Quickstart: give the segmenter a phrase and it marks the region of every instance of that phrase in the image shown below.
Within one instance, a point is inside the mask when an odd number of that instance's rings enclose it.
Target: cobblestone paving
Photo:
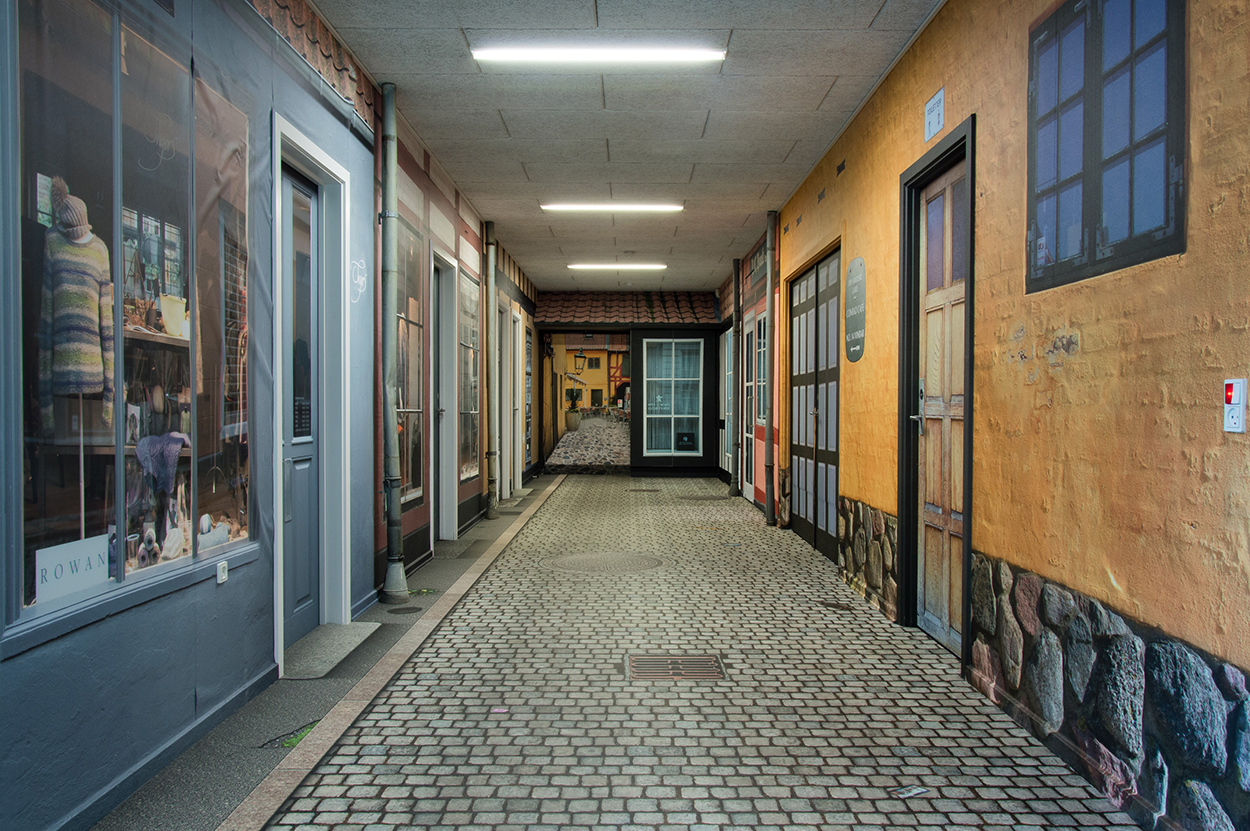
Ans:
[[[834,566],[787,531],[766,527],[759,512],[740,499],[708,500],[726,487],[715,481],[571,476],[545,504],[451,615],[293,795],[269,827],[284,829],[625,829],[1035,829],[1066,826],[1136,829],[1050,753],[960,679],[955,659],[920,632],[893,626],[841,583]],[[725,681],[631,681],[623,674],[629,655],[720,654],[727,673]],[[909,799],[889,790],[911,784],[928,790]]]
[[[578,430],[565,432],[544,465],[545,473],[619,473],[628,472],[630,464],[630,422],[598,417],[583,418]]]

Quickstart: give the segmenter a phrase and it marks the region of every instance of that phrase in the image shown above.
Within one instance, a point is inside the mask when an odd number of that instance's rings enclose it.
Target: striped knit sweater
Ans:
[[[57,229],[50,229],[46,234],[44,279],[42,298],[40,352],[40,398],[44,435],[52,435],[53,429],[52,395],[103,394],[102,421],[105,428],[112,425],[114,345],[113,296],[109,253],[106,245],[95,235],[82,244],[68,240]]]

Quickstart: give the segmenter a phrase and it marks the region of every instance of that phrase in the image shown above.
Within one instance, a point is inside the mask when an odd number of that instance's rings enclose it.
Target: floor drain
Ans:
[[[420,607],[412,607],[404,606],[406,607],[392,608],[387,610],[389,614],[396,615],[408,615],[420,613],[423,609]]]
[[[719,656],[713,655],[647,655],[647,656],[629,656],[629,676],[631,680],[721,680],[726,677]]]

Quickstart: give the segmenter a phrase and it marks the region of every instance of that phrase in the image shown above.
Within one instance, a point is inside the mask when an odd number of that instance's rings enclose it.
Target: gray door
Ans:
[[[318,443],[319,415],[319,344],[318,340],[320,265],[317,188],[292,171],[282,171],[282,273],[284,282],[282,318],[283,404],[283,470],[284,510],[283,523],[284,647],[292,644],[320,624],[320,521]]]

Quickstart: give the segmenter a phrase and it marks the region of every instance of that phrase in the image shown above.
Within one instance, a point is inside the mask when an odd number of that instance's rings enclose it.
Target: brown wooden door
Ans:
[[[964,497],[963,488],[965,375],[965,299],[967,259],[965,227],[968,195],[965,163],[961,162],[924,189],[921,202],[920,313],[920,396],[923,430],[919,439],[918,624],[956,654],[960,654],[963,619],[963,536]]]

